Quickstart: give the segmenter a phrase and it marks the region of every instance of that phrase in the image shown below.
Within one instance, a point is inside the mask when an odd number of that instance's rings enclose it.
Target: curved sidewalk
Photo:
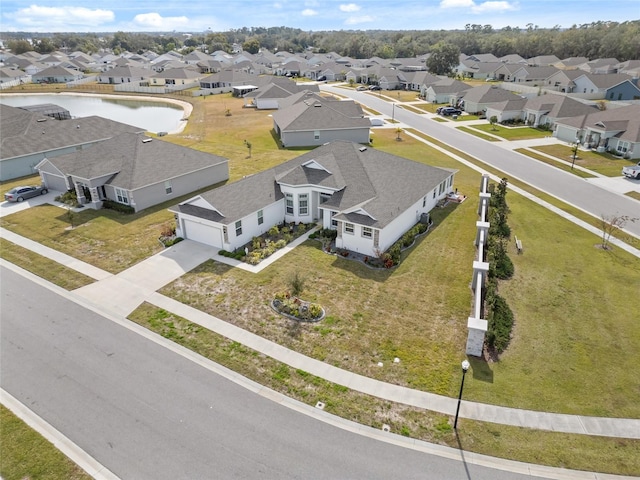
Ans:
[[[306,356],[165,296],[155,291],[210,258],[215,258],[220,261],[228,259],[216,255],[217,249],[186,240],[159,253],[116,275],[110,275],[82,262],[69,262],[67,256],[48,248],[38,249],[38,253],[58,261],[65,260],[66,265],[81,272],[92,271],[94,278],[103,277],[93,284],[74,290],[71,294],[91,303],[96,309],[118,317],[125,317],[140,304],[146,301],[295,368],[301,369],[321,378],[357,391],[391,401],[454,416],[457,403],[457,399],[378,381],[325,363]],[[559,432],[636,439],[640,439],[640,419],[628,419],[571,415],[518,409],[467,401],[463,401],[460,412],[461,417],[480,421]],[[27,246],[33,246],[30,242],[15,234],[9,234],[12,240]],[[284,255],[299,242],[304,241],[305,236],[280,253]],[[8,232],[0,230],[4,238]]]

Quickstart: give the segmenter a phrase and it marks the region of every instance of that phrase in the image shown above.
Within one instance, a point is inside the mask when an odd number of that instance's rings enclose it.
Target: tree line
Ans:
[[[524,28],[507,26],[496,30],[490,25],[467,24],[463,30],[418,30],[396,31],[378,30],[356,31],[307,31],[286,27],[245,27],[222,32],[205,32],[189,34],[172,33],[139,33],[127,32],[105,33],[3,33],[4,44],[16,54],[31,50],[47,53],[57,50],[91,53],[107,48],[119,53],[125,51],[140,53],[148,50],[161,54],[174,49],[186,53],[198,49],[214,52],[220,50],[231,53],[234,44],[242,46],[245,51],[256,53],[260,48],[298,53],[311,49],[319,53],[335,52],[340,55],[355,58],[370,58],[375,56],[386,59],[416,56],[432,52],[445,44],[455,47],[465,54],[491,53],[498,57],[514,53],[526,58],[542,55],[555,55],[561,59],[569,57],[606,58],[614,57],[621,61],[640,59],[640,20],[622,22],[599,21],[563,29],[558,26],[551,28],[542,28],[528,23]]]

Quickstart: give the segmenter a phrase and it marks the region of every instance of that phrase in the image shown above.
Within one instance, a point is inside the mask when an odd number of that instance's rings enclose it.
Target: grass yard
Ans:
[[[13,188],[18,186],[29,185],[40,185],[41,181],[39,175],[31,175],[5,181],[0,183],[0,197],[4,202],[4,194]]]
[[[497,124],[492,126],[487,121],[487,124],[473,125],[475,126],[469,127],[474,130],[478,130],[489,134],[498,136],[506,140],[521,140],[543,138],[550,136],[551,132],[528,127],[506,127]]]
[[[356,422],[379,428],[384,424],[390,425],[391,432],[435,443],[493,456],[566,468],[630,475],[640,474],[640,441],[547,432],[485,423],[463,419],[458,423],[458,437],[452,431],[452,417],[387,401],[350,390],[346,387],[328,382],[303,371],[292,368],[172,314],[149,304],[142,304],[129,318],[139,324],[253,380],[309,405],[315,405],[319,400],[326,404],[325,411]]]
[[[5,480],[26,480],[30,479],[47,480],[91,480],[90,476],[62,453],[51,443],[17,417],[4,406],[0,405],[0,442],[2,453],[0,457],[0,476]]]
[[[3,238],[0,238],[0,257],[42,278],[68,290],[73,290],[85,286],[94,282],[92,278],[87,276],[27,249],[13,243]]]
[[[621,171],[624,166],[634,165],[636,161],[621,158],[605,152],[599,153],[591,150],[587,151],[580,149],[577,154],[575,164],[586,168],[602,175],[613,177],[622,176]],[[533,147],[532,149],[551,155],[559,159],[567,162],[571,162],[573,158],[573,150],[572,146],[566,145],[555,144],[551,145]]]
[[[377,134],[376,147],[416,160],[459,169],[455,187],[472,198],[463,204],[433,211],[436,227],[405,255],[404,262],[394,271],[374,271],[356,263],[324,254],[316,243],[310,240],[258,274],[249,274],[213,261],[204,264],[163,289],[163,293],[307,355],[374,378],[452,396],[457,395],[459,361],[466,339],[466,322],[470,309],[469,283],[474,252],[472,241],[475,235],[477,174],[441,154],[406,136],[402,142],[391,141],[394,132],[385,132],[387,141]],[[607,253],[595,247],[600,239],[512,192],[507,199],[512,211],[509,222],[515,234],[524,241],[525,255],[517,256],[513,245],[508,246],[516,268],[516,277],[500,288],[517,316],[512,345],[499,362],[472,361],[473,374],[465,388],[468,399],[517,407],[589,415],[640,417],[640,404],[634,400],[639,386],[632,370],[625,367],[624,361],[640,349],[640,324],[630,315],[626,299],[635,296],[640,285],[640,260],[616,249]],[[286,278],[298,270],[308,277],[304,298],[324,305],[329,318],[316,325],[294,325],[273,313],[268,304],[275,292],[285,287]],[[402,358],[399,367],[377,368],[379,360],[387,366],[395,356]]]
[[[500,138],[490,135],[485,134],[472,127],[462,126],[464,127],[456,127],[457,129],[466,133],[470,134],[487,141],[493,142],[497,142],[501,141]]]
[[[559,159],[556,160],[536,152],[531,149],[527,148],[522,148],[514,150],[517,152],[539,161],[553,166],[562,170],[573,174],[579,177],[584,178],[593,178],[596,176],[577,168],[572,169],[571,164],[566,161],[562,161]]]

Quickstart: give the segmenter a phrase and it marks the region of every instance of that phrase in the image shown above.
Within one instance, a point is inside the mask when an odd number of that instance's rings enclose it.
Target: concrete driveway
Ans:
[[[46,203],[55,204],[54,198],[62,193],[58,191],[49,191],[47,194],[27,199],[22,202],[13,202],[3,201],[0,205],[0,218],[17,212],[22,211],[34,206],[42,205]]]

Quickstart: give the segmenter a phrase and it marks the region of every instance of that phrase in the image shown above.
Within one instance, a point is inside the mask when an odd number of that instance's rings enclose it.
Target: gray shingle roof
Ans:
[[[96,116],[87,117],[70,120],[55,120],[36,113],[28,112],[22,109],[0,104],[0,125],[1,139],[0,158],[4,159],[24,156],[36,153],[53,151],[67,147],[83,145],[110,138],[118,134],[126,132],[142,132],[141,128],[128,125]],[[44,119],[47,121],[37,121]]]
[[[199,196],[224,216],[218,222],[228,225],[278,200],[283,198],[278,182],[294,185],[306,185],[315,183],[329,189],[338,189],[323,206],[343,213],[345,219],[377,228],[383,228],[417,201],[451,175],[451,171],[423,164],[371,148],[363,149],[360,144],[344,141],[336,141],[324,145],[271,169],[207,192]],[[188,205],[193,199],[175,207],[170,210],[207,218],[204,213]],[[306,166],[310,162],[316,162],[329,172]],[[369,213],[371,217],[357,213],[360,207]]]
[[[342,128],[361,128],[370,127],[370,120],[365,118],[361,107],[353,101],[338,101],[326,99],[319,100],[316,95],[313,99],[296,103],[273,114],[273,119],[282,131],[319,130],[328,130]]]
[[[171,179],[218,164],[228,162],[225,158],[155,139],[153,140],[141,134],[124,133],[113,138],[101,142],[77,152],[48,159],[51,163],[63,173],[86,179],[92,179],[114,174],[107,184],[128,190],[132,190]]]

